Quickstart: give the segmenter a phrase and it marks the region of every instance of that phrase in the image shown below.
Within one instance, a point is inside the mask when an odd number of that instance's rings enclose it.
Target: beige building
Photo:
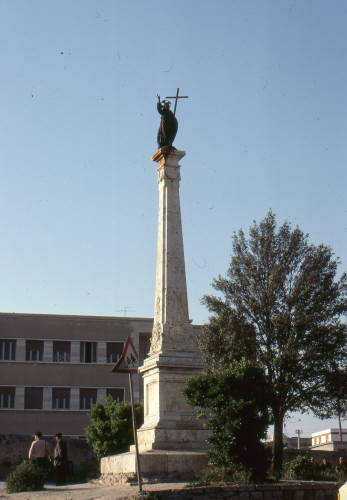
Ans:
[[[152,318],[108,317],[5,313],[0,314],[0,434],[33,434],[37,429],[49,436],[59,432],[72,436],[83,435],[83,429],[89,423],[88,414],[92,405],[96,402],[105,402],[107,395],[111,395],[117,401],[129,400],[128,374],[110,372],[113,366],[121,354],[125,340],[130,335],[139,354],[141,364],[148,351],[153,322]],[[136,400],[142,398],[142,381],[140,376],[134,376],[134,395]]]
[[[347,450],[347,429],[342,429],[342,441],[340,440],[340,436],[339,429],[335,428],[330,428],[312,434],[312,448],[318,450],[332,451],[343,450]]]

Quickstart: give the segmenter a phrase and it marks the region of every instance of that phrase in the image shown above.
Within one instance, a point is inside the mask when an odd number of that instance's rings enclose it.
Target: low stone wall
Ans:
[[[277,484],[246,486],[211,486],[186,488],[179,490],[163,490],[153,492],[153,500],[158,499],[181,500],[181,499],[192,500],[196,499],[201,500],[293,500],[337,500],[338,496],[338,485],[331,483],[326,484],[320,483],[308,483],[296,484],[279,483]]]
[[[28,457],[28,453],[30,445],[33,440],[33,436],[11,435],[4,435],[0,434],[0,479],[4,479],[8,473],[12,469]],[[81,470],[94,470],[100,466],[92,450],[83,438],[64,438],[67,444],[69,461],[72,462],[73,470],[77,472]],[[56,442],[51,436],[46,440],[53,451]]]

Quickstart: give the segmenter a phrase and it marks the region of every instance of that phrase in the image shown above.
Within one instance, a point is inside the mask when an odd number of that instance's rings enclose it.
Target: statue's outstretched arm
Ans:
[[[162,105],[160,101],[160,97],[158,95],[158,99],[159,99],[157,104],[157,108],[158,112],[162,115],[163,113],[163,109]]]

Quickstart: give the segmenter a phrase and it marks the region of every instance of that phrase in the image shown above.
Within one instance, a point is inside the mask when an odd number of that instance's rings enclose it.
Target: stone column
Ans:
[[[16,344],[16,361],[25,361],[26,359],[26,343],[25,339],[17,339]]]
[[[80,363],[80,341],[71,341],[71,363]]]
[[[98,388],[97,391],[97,402],[99,402],[103,404],[106,402],[107,393],[106,388]]]
[[[15,409],[19,410],[23,410],[24,408],[24,397],[25,391],[23,386],[18,386],[16,387],[15,398]]]
[[[70,390],[70,409],[76,411],[80,409],[79,387],[71,387]]]
[[[106,355],[106,342],[98,342],[97,345],[97,363],[105,363],[107,362]]]
[[[51,410],[52,408],[52,387],[43,387],[43,410]]]
[[[46,340],[45,339],[44,344],[43,361],[46,362],[51,363],[53,360],[53,341],[51,340]]]
[[[162,148],[152,157],[158,164],[159,208],[156,277],[155,308],[150,354],[140,369],[144,380],[144,423],[138,432],[140,452],[156,449],[172,449],[201,450],[206,448],[205,442],[206,432],[202,429],[202,425],[195,417],[191,408],[184,400],[181,390],[187,378],[201,373],[202,361],[192,326],[189,319],[184,254],[179,193],[180,171],[179,161],[186,152],[170,148]]]

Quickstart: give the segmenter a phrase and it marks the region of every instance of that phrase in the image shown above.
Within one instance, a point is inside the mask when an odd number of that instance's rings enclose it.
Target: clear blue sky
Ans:
[[[310,234],[312,243],[328,243],[342,260],[341,271],[346,269],[347,255],[347,137],[347,6],[346,2],[266,0],[170,1],[76,0],[0,0],[0,167],[0,205],[2,242],[0,246],[0,311],[108,315],[122,315],[121,309],[128,306],[128,316],[153,316],[155,272],[157,208],[156,164],[151,162],[159,120],[156,108],[156,94],[172,95],[178,87],[191,98],[178,103],[179,131],[174,145],[188,152],[182,163],[181,197],[190,312],[194,323],[206,322],[208,314],[200,302],[202,295],[211,292],[210,283],[215,276],[226,271],[230,259],[232,232],[263,218],[270,207],[281,222],[286,219]],[[323,427],[319,420],[313,431]]]

